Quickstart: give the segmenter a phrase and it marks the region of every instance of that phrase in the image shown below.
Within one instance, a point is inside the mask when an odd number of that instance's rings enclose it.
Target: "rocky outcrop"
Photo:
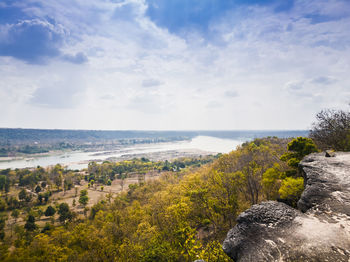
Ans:
[[[253,206],[238,217],[236,226],[230,230],[223,244],[224,251],[235,261],[350,261],[350,153],[337,153],[335,157],[327,157],[323,154],[313,154],[308,156],[301,162],[300,166],[303,171],[305,184],[305,189],[298,204],[298,211],[282,203],[273,201],[266,202]]]

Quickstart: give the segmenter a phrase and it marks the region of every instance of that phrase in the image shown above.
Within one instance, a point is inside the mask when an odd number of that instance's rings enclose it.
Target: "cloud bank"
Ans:
[[[267,1],[157,0],[95,0],[77,1],[29,0],[5,0],[0,5],[0,110],[7,113],[0,116],[0,126],[7,127],[118,129],[302,129],[309,128],[316,112],[327,107],[345,107],[350,101],[350,78],[348,74],[350,65],[350,36],[348,32],[350,25],[350,2],[343,0],[295,1]]]

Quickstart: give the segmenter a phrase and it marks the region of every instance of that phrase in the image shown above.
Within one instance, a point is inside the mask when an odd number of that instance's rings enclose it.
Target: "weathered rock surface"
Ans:
[[[238,217],[236,226],[230,230],[223,244],[224,251],[235,261],[350,261],[350,153],[337,153],[335,157],[325,157],[324,153],[307,156],[301,163],[305,181],[305,189],[298,204],[298,211],[282,203],[272,201],[266,202],[253,206]]]

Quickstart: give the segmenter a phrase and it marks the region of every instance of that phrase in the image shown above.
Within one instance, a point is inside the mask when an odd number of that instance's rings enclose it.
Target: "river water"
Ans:
[[[40,166],[47,166],[54,165],[58,163],[69,166],[68,168],[76,169],[87,168],[87,161],[92,160],[104,160],[111,157],[118,157],[130,155],[151,153],[168,151],[171,150],[198,150],[216,153],[227,153],[233,150],[244,141],[231,139],[225,139],[207,136],[198,136],[192,139],[184,141],[167,143],[159,143],[135,145],[123,147],[114,151],[101,151],[89,152],[75,151],[58,153],[42,156],[0,162],[0,169],[13,168],[20,168]]]

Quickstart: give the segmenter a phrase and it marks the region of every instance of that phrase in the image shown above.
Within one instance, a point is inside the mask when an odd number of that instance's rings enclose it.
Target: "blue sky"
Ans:
[[[223,17],[227,17],[237,10],[242,10],[242,8],[247,8],[251,6],[272,8],[276,12],[288,12],[293,5],[293,1],[287,0],[283,1],[269,0],[228,0],[224,1],[218,0],[170,0],[166,1],[158,0],[150,0],[146,2],[148,7],[146,13],[146,15],[159,26],[166,28],[169,32],[186,36],[186,32],[190,29],[199,31],[206,38],[210,32],[210,25]]]
[[[0,127],[119,129],[304,129],[310,127],[316,112],[324,108],[347,108],[350,101],[350,33],[350,2],[345,0],[312,0],[308,1],[286,0],[225,0],[72,0],[1,0],[0,5],[0,109],[5,113],[0,116]]]

